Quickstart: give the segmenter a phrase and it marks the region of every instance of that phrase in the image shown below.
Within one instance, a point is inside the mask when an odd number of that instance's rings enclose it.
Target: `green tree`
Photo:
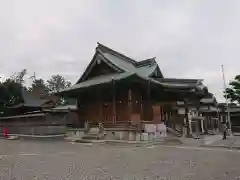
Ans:
[[[47,81],[47,87],[50,92],[59,91],[61,89],[63,89],[71,86],[71,82],[65,79],[63,76],[59,75],[54,75],[48,80]],[[59,100],[58,104],[60,105],[64,105],[68,104],[73,100],[61,97]]]
[[[9,78],[10,79],[8,79],[4,82],[3,83],[3,84],[5,87],[7,91],[6,99],[7,99],[6,103],[8,106],[17,104],[23,101],[22,96],[22,92],[23,86],[20,84],[16,82]]]
[[[41,78],[37,79],[39,78],[36,78],[35,72],[34,75],[31,77],[30,78],[32,79],[32,83],[28,90],[30,91],[34,91],[37,90],[38,92],[39,93],[45,95],[48,93],[48,89],[46,84],[44,80]]]
[[[25,69],[22,70],[22,71],[15,73],[10,77],[10,79],[17,83],[22,84],[22,86],[24,82],[24,78],[27,74],[27,70]]]
[[[15,73],[4,81],[2,84],[4,86],[5,92],[5,105],[8,106],[14,105],[22,102],[23,101],[22,96],[22,90],[27,88],[24,85],[24,78],[26,75],[28,70],[24,69],[19,72]]]
[[[6,104],[7,104],[9,100],[9,96],[8,91],[4,84],[3,85],[0,81],[0,116],[3,116],[6,110]]]
[[[47,86],[49,91],[60,91],[58,90],[63,89],[71,86],[71,82],[65,79],[63,76],[59,75],[54,75],[48,80],[47,81]]]
[[[238,76],[235,76],[234,80],[230,81],[229,86],[231,87],[228,87],[224,93],[224,97],[228,99],[233,103],[235,103],[240,104],[240,75],[236,75]]]

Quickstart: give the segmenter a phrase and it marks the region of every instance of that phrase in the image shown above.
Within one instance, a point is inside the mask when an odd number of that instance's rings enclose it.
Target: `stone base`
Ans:
[[[158,135],[157,137],[155,133],[143,133],[131,131],[105,131],[105,140],[119,140],[136,141],[152,141],[159,137]],[[160,137],[167,137],[165,136],[164,136],[160,135]]]
[[[79,138],[83,137],[85,133],[84,132],[85,129],[69,129],[67,132],[67,136],[70,137],[79,137]]]
[[[164,134],[160,134],[159,132],[153,133],[142,133],[137,131],[125,130],[117,130],[111,129],[109,130],[105,130],[103,135],[101,136],[102,138],[100,139],[109,140],[117,140],[136,141],[152,141],[156,139],[157,138],[162,138],[167,136]],[[67,136],[70,137],[75,137],[82,138],[86,135],[84,131],[84,129],[69,129],[67,133]]]

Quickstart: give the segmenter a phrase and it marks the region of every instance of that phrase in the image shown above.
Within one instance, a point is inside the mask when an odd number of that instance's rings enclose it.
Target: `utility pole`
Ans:
[[[227,119],[229,127],[230,133],[232,136],[231,123],[230,116],[229,105],[227,97],[225,97],[227,108]],[[221,65],[222,67],[222,74],[223,80],[224,90],[226,91],[227,88],[226,83],[224,71],[224,69],[223,65]]]

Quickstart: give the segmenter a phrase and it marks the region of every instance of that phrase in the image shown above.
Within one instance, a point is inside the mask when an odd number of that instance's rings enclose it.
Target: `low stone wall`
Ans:
[[[32,135],[50,135],[65,134],[66,132],[66,127],[64,126],[32,126],[18,127],[18,128],[10,126],[4,126],[4,127],[0,127],[0,133],[2,136],[3,132],[3,128],[5,127],[7,129],[7,133],[10,134],[15,134]]]
[[[4,117],[0,118],[0,136],[4,135],[3,134],[3,129],[6,128],[7,132],[7,134],[32,135],[52,135],[65,134],[66,132],[66,124],[64,118],[64,116],[60,117],[52,116],[46,113],[36,113],[38,114],[23,115],[7,117]]]
[[[72,137],[73,136],[80,137],[80,138],[84,136],[85,132],[85,129],[83,128],[68,128],[66,134],[67,136]]]
[[[132,130],[113,128],[109,128],[111,129],[105,129],[104,134],[104,140],[117,140],[136,141],[151,141],[158,138],[165,137],[160,134],[154,133],[143,133],[138,131]],[[85,129],[67,129],[67,131],[66,135],[69,137],[76,137],[81,138],[87,135],[86,133],[85,135]],[[90,134],[94,134],[96,133],[92,133]]]
[[[136,141],[151,141],[156,139],[158,138],[165,137],[167,136],[161,136],[160,134],[154,133],[146,133],[130,131],[106,131],[105,139],[108,140],[119,140]]]

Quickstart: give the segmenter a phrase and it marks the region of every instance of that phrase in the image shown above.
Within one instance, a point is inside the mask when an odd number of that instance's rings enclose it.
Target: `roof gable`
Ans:
[[[135,64],[136,62],[136,61],[129,57],[125,55],[110,48],[101,44],[98,42],[97,45],[98,43],[98,47],[97,47],[101,52],[111,54],[117,57],[130,63]]]
[[[10,107],[10,108],[27,107],[33,107],[37,108],[36,107],[40,108],[44,106],[49,106],[51,107],[55,105],[54,101],[45,99],[41,99],[39,94],[39,98],[36,94],[33,94],[33,93],[26,90],[22,90],[22,94],[23,102],[16,105]]]
[[[150,77],[155,71],[157,75],[157,77],[163,77],[159,67],[158,66],[155,60],[155,58],[152,58],[141,61],[138,62],[118,52],[103,45],[99,43],[98,44],[95,54],[92,60],[81,77],[77,82],[77,84],[82,82],[88,79],[88,77],[91,72],[99,59],[105,63],[110,67],[116,71],[111,73],[115,73],[117,72],[119,73],[124,72],[135,73],[142,76],[146,77]],[[103,74],[98,74],[101,75]]]
[[[155,59],[157,58],[155,57],[147,59],[137,62],[136,65],[136,66],[139,70],[144,72],[144,70],[150,71],[152,72],[148,73],[148,77],[161,78],[163,78],[163,75]]]
[[[23,98],[24,102],[24,105],[27,106],[31,106],[40,107],[44,105],[44,104],[53,103],[53,102],[54,101],[50,100],[41,99],[39,95],[39,97],[36,96],[36,94],[34,94],[31,92],[23,90],[22,93]]]
[[[100,61],[100,63],[104,63],[105,64],[115,72],[123,72],[124,70],[114,64],[110,61],[97,49],[96,50],[96,51],[91,61],[84,72],[80,78],[77,82],[76,84],[77,84],[84,81],[88,78],[90,74],[99,63]]]
[[[159,85],[168,89],[175,90],[181,90],[185,92],[202,93],[205,87],[202,83],[203,80],[199,79],[186,79],[168,78],[164,78],[160,69],[156,61],[155,62],[155,57],[143,60],[138,62],[127,56],[122,54],[99,43],[96,48],[96,52],[92,60],[86,69],[82,76],[77,82],[76,84],[71,87],[56,92],[56,94],[63,94],[70,91],[73,92],[77,92],[78,89],[81,89],[96,86],[102,84],[111,83],[113,80],[117,81],[132,77],[137,77],[141,79],[146,80]],[[116,71],[114,72],[110,72],[105,74],[97,75],[88,79],[88,75],[90,74],[97,62],[99,57],[104,63],[106,63]]]

